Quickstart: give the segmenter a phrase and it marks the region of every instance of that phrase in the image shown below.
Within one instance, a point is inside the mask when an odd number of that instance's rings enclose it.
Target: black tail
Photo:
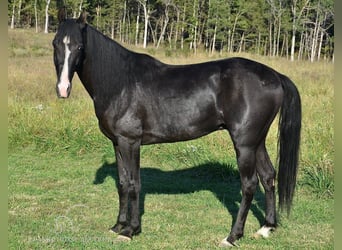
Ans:
[[[285,76],[281,76],[282,82],[282,86],[284,90],[284,97],[280,112],[279,127],[279,137],[278,141],[279,155],[278,186],[279,204],[281,211],[285,206],[289,215],[291,207],[295,188],[299,157],[300,136],[301,126],[301,100],[297,88],[291,80]]]

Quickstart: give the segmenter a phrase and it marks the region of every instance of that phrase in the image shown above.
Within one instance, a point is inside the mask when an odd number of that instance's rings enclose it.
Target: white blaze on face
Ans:
[[[71,84],[69,78],[69,67],[68,62],[70,55],[71,52],[69,48],[70,38],[69,36],[65,36],[63,40],[63,42],[65,46],[65,55],[63,67],[59,82],[57,86],[58,86],[58,88],[60,96],[65,98],[68,97],[68,88],[69,88]]]

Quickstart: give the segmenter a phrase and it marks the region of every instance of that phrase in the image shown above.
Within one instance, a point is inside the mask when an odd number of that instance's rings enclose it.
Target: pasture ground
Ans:
[[[146,146],[142,148],[141,157],[142,192],[141,199],[142,213],[142,233],[129,243],[115,242],[115,236],[107,231],[115,222],[118,209],[118,197],[116,189],[116,168],[111,143],[99,132],[91,101],[77,77],[74,78],[72,94],[69,100],[57,100],[55,93],[55,73],[52,58],[52,35],[36,34],[29,30],[9,30],[8,95],[9,144],[8,149],[8,221],[9,249],[215,249],[223,238],[228,234],[240,202],[240,183],[235,160],[235,154],[227,132],[220,131],[194,141]],[[264,198],[262,187],[257,193],[246,223],[245,237],[237,243],[244,249],[333,249],[334,235],[334,186],[333,177],[334,173],[333,86],[333,64],[326,62],[290,62],[285,59],[238,54],[264,63],[289,76],[297,85],[302,97],[303,109],[303,122],[301,156],[297,188],[292,212],[289,218],[280,213],[279,228],[267,239],[256,240],[252,236],[263,222]],[[175,64],[190,63],[218,59],[220,55],[210,57],[205,54],[183,56],[179,51],[163,51],[148,50],[162,61]],[[277,146],[277,122],[272,125],[267,141],[268,149],[274,163]]]

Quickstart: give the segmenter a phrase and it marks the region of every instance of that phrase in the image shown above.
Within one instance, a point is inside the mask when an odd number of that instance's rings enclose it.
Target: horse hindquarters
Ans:
[[[273,167],[269,160],[264,144],[270,126],[280,108],[282,100],[283,92],[279,81],[276,81],[272,86],[262,85],[258,79],[251,81],[248,77],[247,80],[241,82],[239,86],[239,91],[233,90],[240,94],[235,96],[236,102],[229,101],[230,103],[229,109],[224,114],[230,117],[226,121],[228,125],[227,127],[232,139],[236,153],[238,166],[240,173],[242,193],[242,199],[236,220],[228,237],[221,243],[224,245],[234,244],[236,240],[243,236],[244,228],[247,216],[258,182],[258,175],[261,177],[262,183],[266,191],[266,225],[274,227],[276,222],[275,216],[274,173]],[[229,114],[235,111],[234,117]]]

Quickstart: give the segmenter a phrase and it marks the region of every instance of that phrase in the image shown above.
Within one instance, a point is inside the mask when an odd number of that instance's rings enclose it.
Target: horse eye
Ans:
[[[83,50],[83,45],[79,45],[77,48],[79,51],[82,50]]]

